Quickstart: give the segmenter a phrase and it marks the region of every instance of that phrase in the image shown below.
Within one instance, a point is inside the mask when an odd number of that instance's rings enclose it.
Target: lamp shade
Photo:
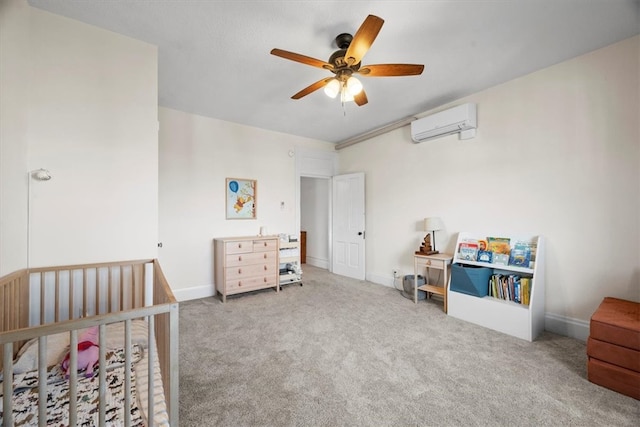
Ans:
[[[439,217],[429,217],[424,219],[424,230],[427,231],[433,231],[440,230],[444,228],[442,221]]]
[[[359,80],[352,76],[346,81],[346,87],[348,91],[351,96],[354,96],[358,94],[362,91],[363,87],[362,83]]]
[[[324,91],[326,95],[334,99],[341,90],[341,86],[339,81],[335,79],[333,79],[325,86]]]

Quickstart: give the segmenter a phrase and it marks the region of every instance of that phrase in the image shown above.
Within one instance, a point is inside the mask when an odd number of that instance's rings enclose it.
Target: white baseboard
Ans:
[[[581,341],[586,342],[590,332],[590,326],[588,321],[579,320],[551,313],[545,313],[545,330],[551,332],[576,339]]]
[[[367,274],[364,280],[378,284],[389,287],[394,287],[394,282],[392,277],[388,276],[373,274]],[[395,280],[397,280],[397,286],[401,287],[401,279],[399,278]]]
[[[307,255],[306,258],[306,264],[320,268],[329,270],[329,264],[328,259],[323,259],[314,257]],[[304,264],[302,264],[303,271],[304,273]]]
[[[215,288],[213,284],[209,285],[205,285],[181,289],[172,290],[174,295],[179,302],[203,298],[210,297],[215,295]]]

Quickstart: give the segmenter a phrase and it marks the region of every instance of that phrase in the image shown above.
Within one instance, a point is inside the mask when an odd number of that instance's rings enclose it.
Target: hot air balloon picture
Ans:
[[[257,205],[256,199],[257,195],[257,181],[249,179],[226,178],[226,185],[225,189],[226,199],[226,219],[257,219],[256,211]]]

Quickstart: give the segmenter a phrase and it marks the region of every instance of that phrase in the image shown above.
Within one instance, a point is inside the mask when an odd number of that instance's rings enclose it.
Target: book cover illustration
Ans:
[[[502,254],[509,255],[510,251],[510,238],[498,237],[487,237],[488,245],[488,250],[496,254]]]
[[[494,251],[493,256],[493,262],[494,264],[507,266],[509,261],[509,255],[500,253],[495,253]]]
[[[469,261],[476,261],[477,259],[478,245],[478,241],[461,241],[459,247],[459,259]]]
[[[492,263],[493,259],[493,253],[489,251],[485,250],[478,250],[477,257],[477,261],[479,261],[488,263]]]
[[[520,242],[516,242],[510,254],[509,261],[509,265],[515,266],[524,267],[528,268],[530,264],[531,258],[531,245],[527,242]]]

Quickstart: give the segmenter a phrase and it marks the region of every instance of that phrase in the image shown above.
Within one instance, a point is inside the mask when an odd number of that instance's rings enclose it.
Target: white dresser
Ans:
[[[226,302],[226,296],[261,289],[272,287],[279,292],[278,267],[278,236],[247,236],[245,237],[230,237],[214,239],[214,276],[216,292],[220,294],[222,302]]]

